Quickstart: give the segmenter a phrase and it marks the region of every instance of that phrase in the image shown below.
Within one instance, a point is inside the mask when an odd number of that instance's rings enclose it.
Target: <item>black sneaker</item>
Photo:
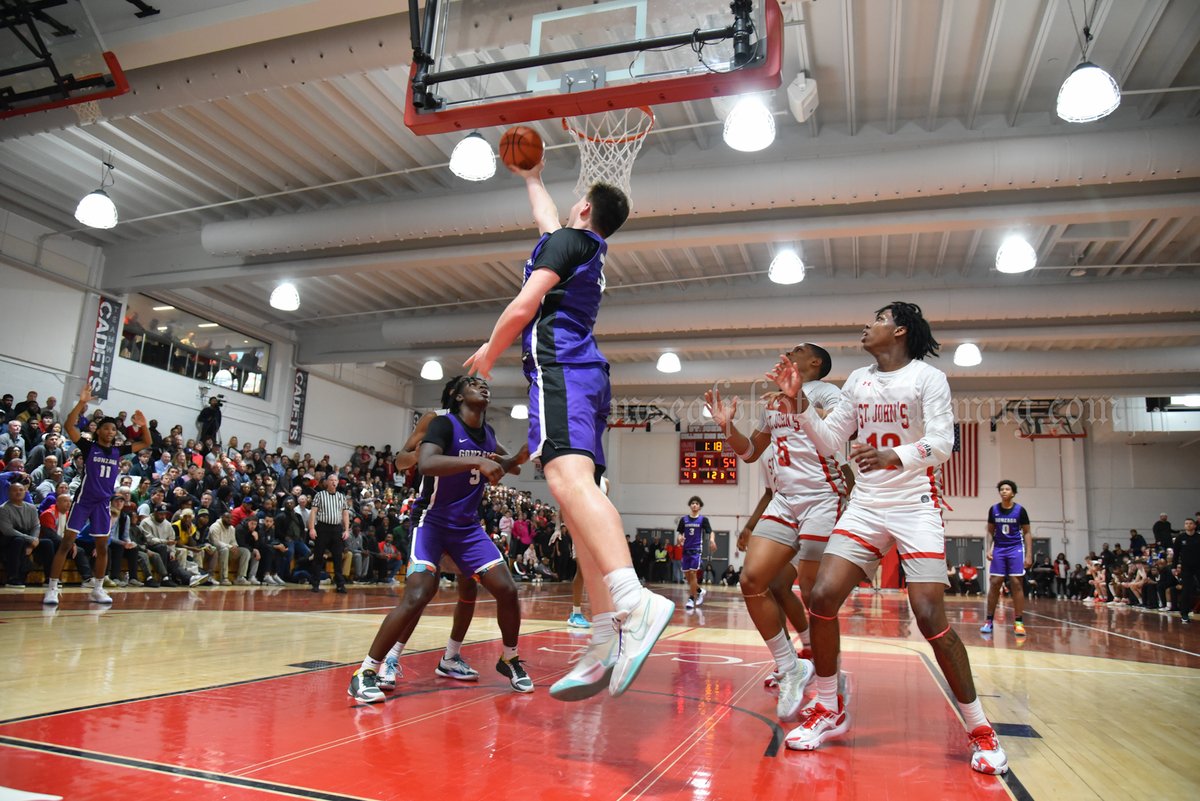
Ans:
[[[511,687],[516,691],[522,693],[531,693],[534,689],[534,685],[524,668],[523,663],[517,656],[508,662],[502,658],[498,661],[496,668],[499,673],[509,679]]]
[[[1188,617],[1181,617],[1181,622],[1185,624],[1191,623],[1190,622],[1190,618]]]
[[[386,700],[383,692],[378,686],[378,677],[377,672],[369,669],[365,670],[361,668],[352,675],[348,690],[348,695],[353,698],[364,703],[378,703]]]

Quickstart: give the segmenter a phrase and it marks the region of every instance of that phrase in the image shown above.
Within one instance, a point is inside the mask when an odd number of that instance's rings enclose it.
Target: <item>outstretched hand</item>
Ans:
[[[709,412],[714,423],[720,426],[725,431],[727,426],[735,418],[739,400],[736,395],[726,403],[722,399],[718,388],[714,387],[713,389],[706,391],[704,395],[706,408]]]
[[[528,169],[523,169],[515,165],[504,164],[511,172],[524,179],[535,178],[540,180],[541,174],[545,167],[544,153],[542,159],[539,163]]]
[[[463,363],[463,367],[467,369],[468,375],[477,375],[487,379],[491,379],[491,370],[496,360],[496,356],[491,354],[490,341],[480,346],[478,350],[473,354]]]
[[[798,396],[803,382],[795,364],[785,355],[781,355],[780,360],[771,370],[766,373],[766,378],[774,382],[785,395],[794,398]]]

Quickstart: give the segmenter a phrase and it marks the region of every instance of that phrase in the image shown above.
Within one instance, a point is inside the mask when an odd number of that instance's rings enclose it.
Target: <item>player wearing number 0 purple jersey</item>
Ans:
[[[634,568],[618,511],[596,485],[605,465],[601,442],[611,399],[608,367],[595,341],[593,330],[603,292],[606,239],[619,229],[629,214],[629,200],[619,188],[597,182],[571,207],[566,226],[560,222],[558,209],[542,182],[543,162],[528,170],[509,168],[523,178],[540,238],[526,266],[523,289],[501,314],[489,339],[464,363],[472,372],[487,377],[499,356],[521,333],[524,371],[529,383],[529,451],[541,460],[547,481],[574,539],[594,613],[591,644],[572,670],[551,688],[552,697],[575,701],[595,694],[607,685],[613,696],[625,693],[675,611],[673,602],[642,588]],[[614,637],[613,620],[620,626],[620,637]]]
[[[1001,587],[1007,579],[1012,597],[1015,636],[1024,637],[1023,612],[1024,601],[1023,580],[1026,569],[1032,565],[1032,544],[1029,518],[1025,508],[1014,500],[1017,490],[1016,482],[1006,479],[998,483],[997,488],[1001,501],[990,508],[987,521],[989,573],[989,586],[986,623],[980,629],[985,635],[993,632],[995,611],[999,600]]]
[[[94,442],[80,434],[78,426],[92,397],[90,385],[85,385],[78,402],[65,419],[66,432],[84,455],[83,477],[75,495],[63,538],[53,559],[43,604],[56,606],[59,602],[59,582],[66,557],[74,547],[77,537],[95,542],[95,570],[89,596],[92,602],[110,604],[113,599],[103,590],[102,581],[107,572],[108,547],[107,542],[111,522],[110,501],[114,494],[122,456],[134,453],[152,444],[149,428],[141,411],[135,411],[131,420],[142,432],[142,439],[120,447],[116,446],[117,422],[115,418],[104,417],[97,428]]]
[[[476,578],[495,598],[503,651],[496,668],[517,692],[533,692],[533,684],[516,652],[520,626],[520,609],[515,584],[498,550],[479,523],[478,510],[486,484],[494,484],[529,458],[525,447],[508,459],[484,418],[491,396],[486,381],[463,375],[454,382],[448,413],[432,419],[418,452],[418,468],[423,476],[421,497],[414,506],[415,525],[409,570],[402,599],[383,621],[362,665],[351,677],[348,694],[356,700],[373,704],[384,699],[378,676],[387,654],[403,633],[410,632],[438,588],[437,568],[443,554],[448,554],[458,566],[464,582]]]

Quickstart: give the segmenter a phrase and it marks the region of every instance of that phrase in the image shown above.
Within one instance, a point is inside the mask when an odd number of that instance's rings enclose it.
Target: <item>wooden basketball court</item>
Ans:
[[[950,599],[951,620],[967,644],[985,708],[1001,733],[1013,769],[1004,779],[971,772],[957,714],[901,593],[857,593],[843,612],[852,730],[815,753],[788,752],[781,744],[788,728],[774,719],[774,697],[762,687],[771,666],[736,590],[715,589],[696,612],[679,612],[632,691],[619,700],[604,695],[578,704],[557,703],[545,692],[586,638],[567,629],[567,585],[524,586],[522,654],[538,687],[531,696],[514,694],[493,668],[499,648],[490,602],[482,598],[464,655],[482,674],[477,685],[438,678],[432,671],[449,629],[454,592],[440,592],[403,658],[404,677],[384,705],[363,706],[346,697],[347,679],[395,596],[390,590],[357,588],[346,596],[287,588],[121,591],[111,609],[87,604],[80,591],[67,592],[59,610],[41,608],[39,590],[7,591],[0,597],[0,641],[7,656],[0,727],[0,772],[4,786],[74,798],[232,798],[396,799],[449,797],[465,791],[487,798],[626,799],[879,798],[943,798],[1124,799],[1144,793],[1150,781],[1162,797],[1192,797],[1200,785],[1200,770],[1185,744],[1200,741],[1200,724],[1184,713],[1200,701],[1200,634],[1163,615],[1034,599],[1027,613],[1028,637],[1021,643],[999,624],[992,639],[978,634],[982,602]]]

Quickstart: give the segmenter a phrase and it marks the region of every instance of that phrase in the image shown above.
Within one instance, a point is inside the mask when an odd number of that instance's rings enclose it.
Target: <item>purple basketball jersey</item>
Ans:
[[[75,502],[85,504],[107,504],[114,494],[123,449],[116,446],[105,448],[85,439],[80,439],[77,445],[84,455],[83,479],[76,493]],[[130,452],[127,446],[123,452]]]
[[[454,527],[479,526],[481,500],[487,482],[477,469],[445,476],[425,476],[422,481],[422,492],[415,505],[414,516],[420,526],[429,523]],[[497,448],[495,433],[489,425],[483,424],[483,441],[477,441],[456,414],[445,414],[453,428],[452,441],[443,451],[444,455],[468,457],[474,456],[495,457]]]
[[[683,535],[683,550],[688,551],[701,549],[706,520],[703,514],[694,518],[689,515],[684,515],[679,525]]]
[[[607,248],[605,241],[595,233],[578,229],[560,229],[540,238],[525,266],[524,281],[539,267],[552,266],[538,261],[552,237],[586,237],[594,242],[595,250],[589,258],[575,265],[553,265],[561,280],[545,296],[537,314],[522,332],[522,347],[527,369],[554,364],[607,364],[594,338],[593,331],[605,286],[603,267]]]

